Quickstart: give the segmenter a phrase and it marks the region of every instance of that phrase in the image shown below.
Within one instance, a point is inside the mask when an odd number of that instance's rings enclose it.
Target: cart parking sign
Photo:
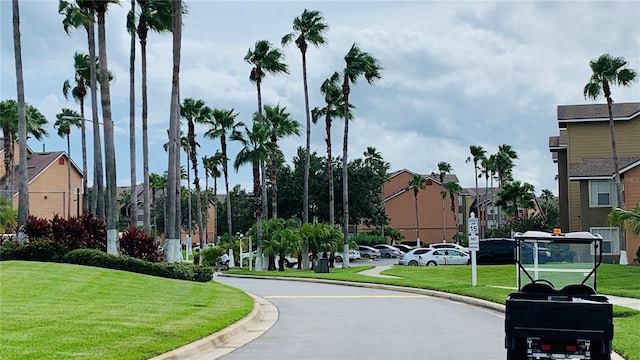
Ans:
[[[469,237],[469,250],[472,251],[479,251],[479,239],[478,235],[472,235],[470,236]]]

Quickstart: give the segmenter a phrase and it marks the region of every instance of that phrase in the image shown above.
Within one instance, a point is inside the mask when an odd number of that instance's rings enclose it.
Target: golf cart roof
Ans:
[[[596,241],[602,241],[602,236],[599,234],[594,234],[586,231],[562,233],[558,232],[553,233],[538,231],[527,231],[523,233],[515,233],[515,239],[527,242],[527,241],[531,241],[559,243],[590,243]]]

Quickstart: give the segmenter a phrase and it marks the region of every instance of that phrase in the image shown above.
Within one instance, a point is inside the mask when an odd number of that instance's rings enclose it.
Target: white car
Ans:
[[[415,248],[404,254],[400,258],[398,263],[399,265],[418,266],[420,261],[425,254],[429,252],[435,250],[431,248]]]
[[[350,261],[354,260],[361,259],[361,255],[359,251],[360,250],[350,249],[349,252],[349,259]],[[341,251],[336,251],[334,254],[334,258],[336,262],[341,263],[343,260],[343,252]]]
[[[417,265],[424,266],[453,265],[465,265],[469,264],[470,260],[470,255],[462,251],[454,249],[448,249],[431,249],[431,251],[421,255]]]
[[[436,249],[454,249],[467,253],[469,253],[469,248],[461,246],[461,245],[453,243],[432,243],[434,244],[429,244],[428,247]]]

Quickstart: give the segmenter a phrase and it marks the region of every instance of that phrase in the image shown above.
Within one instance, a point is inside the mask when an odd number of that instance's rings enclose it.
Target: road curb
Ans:
[[[262,335],[276,323],[278,318],[278,310],[274,305],[265,299],[252,294],[248,294],[254,299],[254,306],[251,312],[247,316],[233,324],[213,334],[189,344],[152,358],[149,360],[160,360],[215,359],[227,354]]]

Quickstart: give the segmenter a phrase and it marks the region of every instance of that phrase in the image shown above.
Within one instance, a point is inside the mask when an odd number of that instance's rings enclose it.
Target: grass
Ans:
[[[211,334],[226,327],[247,315],[253,308],[253,300],[242,291],[215,282],[199,283],[155,277],[120,271],[66,264],[12,261],[0,262],[0,359],[146,359],[179,347]]]
[[[384,284],[427,289],[459,294],[487,300],[498,303],[504,304],[508,295],[516,285],[515,274],[515,269],[513,265],[502,266],[479,266],[477,274],[477,287],[471,287],[471,267],[465,266],[411,267],[395,266],[381,274],[399,277],[398,279],[378,278],[357,273],[374,267],[353,267],[348,269],[332,268],[330,273],[316,273],[310,270],[287,269],[283,272],[263,272],[259,273],[238,269],[229,272],[236,274],[310,278],[319,278],[357,282]],[[640,360],[640,311],[614,305],[614,350],[628,360]],[[636,298],[640,299],[640,267],[603,264],[598,271],[598,292],[605,294]]]

